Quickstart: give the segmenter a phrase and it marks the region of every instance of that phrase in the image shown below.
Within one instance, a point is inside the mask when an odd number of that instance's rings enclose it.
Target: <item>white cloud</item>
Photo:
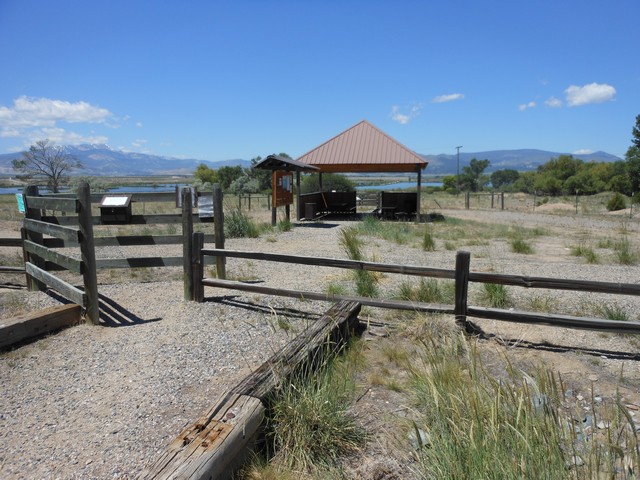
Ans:
[[[551,96],[544,102],[548,107],[553,108],[559,108],[564,104],[561,100]]]
[[[536,107],[536,103],[535,101],[531,101],[529,102],[524,104],[520,104],[518,108],[520,111],[524,111],[529,108],[533,108]]]
[[[148,140],[144,139],[136,139],[136,140],[132,142],[132,146],[138,148],[142,146],[148,142]]]
[[[113,115],[109,110],[92,105],[84,101],[72,102],[61,100],[21,96],[13,100],[13,105],[7,106],[0,105],[0,137],[22,138],[26,146],[40,139],[47,138],[56,143],[65,144],[90,143],[106,143],[107,137],[100,135],[84,135],[66,130],[58,126],[59,123],[94,124],[104,124],[113,119]]]
[[[594,151],[590,149],[580,149],[573,152],[572,153],[572,154],[577,155],[585,155],[589,154],[594,153]]]
[[[46,127],[44,128],[31,130],[27,132],[25,145],[32,145],[37,141],[46,138],[52,141],[53,143],[62,145],[95,144],[106,144],[108,140],[107,136],[97,135],[84,135],[74,132],[67,131],[58,127]]]
[[[391,118],[395,121],[401,124],[406,124],[414,118],[417,117],[422,109],[422,104],[416,104],[411,107],[408,113],[401,113],[400,109],[397,105],[392,106],[391,114]]]
[[[453,94],[449,94],[437,96],[432,99],[432,103],[444,103],[454,101],[461,100],[464,98],[464,94],[459,93],[455,93]]]
[[[136,127],[140,128],[144,127],[143,126],[142,122],[137,122],[136,125]]]
[[[570,85],[565,91],[567,104],[572,107],[596,103],[601,103],[613,100],[617,91],[613,86],[606,84],[591,83],[592,84],[581,86]]]

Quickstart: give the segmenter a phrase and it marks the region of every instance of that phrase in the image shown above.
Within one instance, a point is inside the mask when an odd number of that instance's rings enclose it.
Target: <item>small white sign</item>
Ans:
[[[110,197],[105,197],[103,198],[101,206],[113,206],[111,207],[120,206],[126,206],[129,199],[129,197],[127,196],[108,196]]]

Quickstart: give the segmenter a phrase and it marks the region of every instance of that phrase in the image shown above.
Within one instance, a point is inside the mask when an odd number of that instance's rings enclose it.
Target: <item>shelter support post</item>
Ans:
[[[302,217],[302,207],[300,201],[300,171],[296,171],[296,200],[297,216],[297,220],[300,221]]]
[[[417,196],[416,215],[417,221],[420,221],[421,207],[421,171],[420,167],[418,167],[417,172]]]

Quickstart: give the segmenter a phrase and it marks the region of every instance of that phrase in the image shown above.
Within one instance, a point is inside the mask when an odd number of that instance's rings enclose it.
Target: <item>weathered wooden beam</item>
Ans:
[[[313,361],[315,365],[320,365],[323,356],[329,351],[335,353],[348,339],[358,323],[358,315],[362,306],[357,302],[351,301],[342,301],[334,305],[309,327],[292,341],[283,347],[266,362],[232,389],[233,393],[255,397],[267,402],[269,396],[273,394],[277,385],[286,380],[294,373],[300,373],[300,369],[308,367],[308,362]]]
[[[470,253],[463,251],[457,252],[456,260],[455,283],[455,320],[458,325],[463,327],[467,327],[466,315],[467,317],[467,302],[469,277]]]
[[[26,202],[29,208],[36,208],[44,210],[48,210],[78,213],[78,200],[74,198],[62,198],[38,196],[39,197],[28,196],[26,198]]]
[[[204,286],[229,289],[270,295],[283,296],[292,298],[335,302],[338,301],[354,301],[369,306],[401,310],[406,310],[427,313],[435,313],[454,314],[454,307],[451,305],[431,304],[400,300],[383,299],[355,296],[333,295],[322,293],[286,289],[226,280],[205,278],[201,281]]]
[[[71,285],[66,282],[28,262],[25,265],[26,273],[38,280],[47,286],[55,290],[66,298],[83,307],[86,307],[87,301],[85,293],[81,290]]]
[[[30,231],[62,239],[67,241],[80,242],[80,233],[78,228],[73,228],[52,224],[45,221],[36,220],[25,218],[23,221],[24,228]]]
[[[158,214],[154,215],[132,215],[131,219],[129,222],[120,225],[138,225],[159,224],[178,224],[182,223],[182,218],[181,214]],[[72,225],[77,225],[77,216],[74,215],[70,216],[46,216],[41,219],[48,222],[48,223],[67,226]],[[102,225],[102,221],[100,216],[92,216],[92,225],[97,226]],[[192,221],[195,223],[205,223],[200,218],[198,214],[192,214]],[[116,223],[110,223],[109,226],[117,226],[121,224]]]
[[[0,350],[23,341],[46,334],[67,326],[78,325],[81,320],[81,307],[78,305],[62,305],[41,310],[9,319],[0,321]]]
[[[82,273],[82,262],[79,260],[60,253],[46,247],[37,244],[28,240],[24,240],[24,249],[28,252],[36,255],[42,258],[47,262],[51,262],[75,273]]]
[[[614,333],[627,333],[640,334],[640,322],[607,320],[563,315],[507,310],[481,307],[468,306],[467,311],[468,316],[516,323],[539,324],[570,328],[613,332]]]
[[[94,236],[94,244],[96,247],[113,246],[133,246],[156,245],[181,245],[183,241],[182,235],[119,235],[107,237],[98,237]],[[43,244],[50,248],[57,248],[78,247],[80,243],[51,238],[45,238]],[[213,243],[215,239],[213,234],[205,234],[205,243]]]
[[[313,324],[224,396],[200,419],[188,427],[172,442],[164,453],[140,474],[139,479],[193,479],[229,479],[249,454],[261,429],[265,408],[261,400],[271,394],[278,383],[292,374],[300,371],[311,362],[315,362],[328,352],[327,344],[334,347],[346,341],[358,320],[360,305],[355,302],[341,302],[331,308]]]
[[[251,251],[242,251],[218,249],[203,249],[202,255],[223,256],[237,258],[261,260],[285,263],[290,263],[349,269],[356,269],[388,273],[393,273],[447,279],[455,279],[455,272],[451,270],[433,268],[417,266],[388,264],[353,260],[321,257],[312,257],[296,255],[291,255]]]
[[[469,276],[469,281],[476,282],[500,284],[517,286],[527,288],[537,288],[556,289],[574,291],[585,291],[601,293],[607,293],[627,295],[640,295],[640,284],[630,284],[571,279],[564,279],[536,277],[479,272],[471,272]]]

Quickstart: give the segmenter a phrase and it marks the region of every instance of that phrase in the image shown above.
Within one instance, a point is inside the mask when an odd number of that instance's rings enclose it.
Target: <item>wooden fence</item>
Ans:
[[[185,298],[191,291],[190,278],[193,224],[208,221],[193,213],[190,188],[181,192],[181,209],[179,213],[164,214],[132,215],[126,220],[126,225],[181,224],[183,233],[172,235],[138,235],[94,236],[93,227],[104,224],[100,215],[95,215],[91,207],[98,204],[105,194],[91,194],[88,184],[84,183],[80,186],[77,198],[71,195],[39,196],[37,187],[26,187],[25,194],[26,211],[23,226],[22,244],[25,255],[25,267],[28,288],[35,290],[51,288],[73,302],[83,307],[87,320],[95,324],[99,319],[97,271],[103,269],[158,267],[183,267],[185,282]],[[182,256],[156,256],[96,259],[95,247],[114,246],[168,245],[169,244],[183,245]],[[131,202],[167,202],[176,203],[176,194],[171,192],[131,194]],[[83,276],[83,289],[79,289],[51,273],[57,270],[66,270]],[[214,222],[215,233],[202,238],[215,243],[217,248],[224,248],[222,221]],[[60,248],[80,248],[80,257],[60,252]],[[213,192],[214,200],[219,186]],[[217,215],[222,215],[220,207]],[[221,258],[217,264],[223,263]]]
[[[217,249],[204,249],[202,239],[194,233],[193,266],[194,277],[192,298],[196,301],[203,302],[205,286],[304,299],[327,301],[356,301],[362,304],[377,307],[436,313],[453,314],[458,324],[467,330],[471,328],[468,316],[512,322],[538,324],[622,333],[640,333],[640,323],[535,312],[518,311],[468,305],[468,282],[501,284],[529,288],[554,289],[640,296],[640,285],[570,279],[562,279],[499,274],[470,271],[470,252],[457,252],[455,270],[438,269],[426,267],[388,264],[352,260],[289,255],[251,251],[241,251]],[[432,304],[400,300],[348,296],[286,289],[220,279],[204,278],[202,274],[204,261],[207,256],[236,258],[379,272],[455,280],[455,305]]]

